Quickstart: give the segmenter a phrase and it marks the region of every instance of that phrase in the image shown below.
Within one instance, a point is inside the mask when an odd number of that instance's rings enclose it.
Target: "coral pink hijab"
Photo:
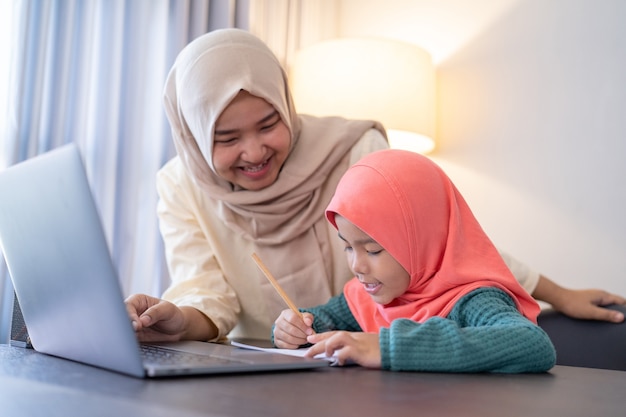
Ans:
[[[388,327],[394,319],[407,317],[420,323],[434,316],[446,317],[459,299],[473,290],[482,287],[494,287],[502,289],[512,297],[521,313],[535,323],[539,307],[532,297],[523,289],[508,269],[498,252],[477,221],[462,196],[443,171],[428,158],[412,152],[397,150],[382,150],[366,156],[348,170],[340,181],[326,212],[327,219],[336,227],[335,214],[341,215],[383,246],[410,273],[410,283],[406,293],[386,306],[375,303],[355,277],[344,286],[344,294],[351,310],[363,330],[367,332],[378,332],[380,327]]]

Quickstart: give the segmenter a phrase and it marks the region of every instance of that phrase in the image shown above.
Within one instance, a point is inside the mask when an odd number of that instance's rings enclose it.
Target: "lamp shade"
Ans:
[[[340,116],[356,119],[373,119],[381,122],[387,130],[391,147],[426,153],[434,149],[435,123],[435,74],[430,54],[413,44],[391,40],[360,38],[343,38],[321,42],[300,50],[295,56],[291,66],[289,76],[296,107],[299,113],[321,116]]]

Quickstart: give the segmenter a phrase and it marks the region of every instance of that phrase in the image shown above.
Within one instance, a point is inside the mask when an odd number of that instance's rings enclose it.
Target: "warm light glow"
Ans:
[[[391,129],[387,129],[388,140],[391,148],[407,150],[423,154],[427,154],[434,150],[435,145],[434,140],[430,137],[412,132]]]
[[[299,51],[292,64],[290,74],[291,87],[298,112],[322,116],[336,115],[356,119],[371,119],[380,121],[387,130],[391,146],[423,153],[429,152],[434,148],[435,126],[435,76],[431,57],[427,52],[412,44],[389,40],[361,38],[346,38],[322,42]]]

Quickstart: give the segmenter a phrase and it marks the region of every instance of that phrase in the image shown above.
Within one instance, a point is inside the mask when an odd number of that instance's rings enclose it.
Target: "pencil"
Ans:
[[[277,281],[263,263],[256,253],[253,253],[252,256],[258,266],[275,289],[291,310],[295,313],[302,318],[302,314],[281,287]]]

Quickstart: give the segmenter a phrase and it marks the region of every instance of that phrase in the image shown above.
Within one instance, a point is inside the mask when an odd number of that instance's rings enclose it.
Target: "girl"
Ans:
[[[369,155],[349,169],[340,181],[326,212],[327,219],[338,230],[350,266],[355,277],[346,284],[342,294],[333,298],[325,305],[301,310],[305,312],[303,320],[290,310],[284,310],[276,321],[273,333],[275,346],[283,348],[295,348],[307,343],[314,343],[307,355],[336,355],[339,365],[350,361],[368,367],[395,370],[454,372],[540,372],[549,370],[555,363],[555,350],[546,333],[535,324],[539,306],[513,277],[496,249],[485,234],[462,197],[444,172],[427,158],[411,152],[396,150],[382,150]]]

